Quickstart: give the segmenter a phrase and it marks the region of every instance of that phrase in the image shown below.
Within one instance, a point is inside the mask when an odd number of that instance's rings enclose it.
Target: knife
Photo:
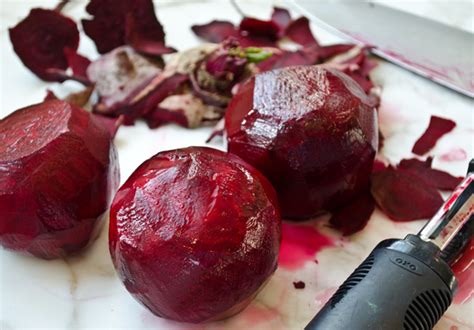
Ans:
[[[376,55],[449,88],[474,98],[474,33],[454,28],[439,22],[391,8],[384,5],[366,1],[335,0],[329,1],[299,0],[293,0],[294,6],[318,25],[343,38],[360,45],[373,47],[370,51]]]

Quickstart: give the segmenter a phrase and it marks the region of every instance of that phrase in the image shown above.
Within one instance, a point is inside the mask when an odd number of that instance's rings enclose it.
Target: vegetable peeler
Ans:
[[[474,234],[474,160],[471,160],[467,175],[430,221],[427,222],[417,235],[409,234],[403,239],[390,239],[380,242],[365,260],[344,282],[326,304],[305,328],[306,330],[373,329],[398,330],[419,330],[432,329],[450,305],[457,288],[457,281],[449,265],[455,262],[462,251]]]

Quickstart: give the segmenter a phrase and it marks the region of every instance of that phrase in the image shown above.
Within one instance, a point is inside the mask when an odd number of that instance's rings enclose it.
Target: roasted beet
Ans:
[[[339,71],[313,66],[305,66],[276,70],[257,75],[241,87],[230,103],[226,115],[226,128],[229,151],[238,155],[264,173],[274,185],[277,191],[283,215],[292,218],[306,218],[312,216],[325,209],[331,209],[345,204],[358,193],[367,187],[377,145],[377,123],[375,109],[369,105],[369,101],[363,90],[350,78]]]
[[[268,181],[256,170],[236,156],[213,149],[201,147],[193,147],[185,149],[161,152],[144,163],[136,170],[118,192],[111,207],[110,218],[109,247],[115,267],[129,292],[154,313],[160,316],[180,321],[197,322],[221,318],[234,314],[246,306],[276,269],[280,238],[281,223],[275,193]]]
[[[48,259],[60,257],[77,251],[87,245],[91,238],[110,202],[111,197],[118,185],[119,173],[116,152],[108,132],[93,115],[64,101],[52,100],[16,111],[0,121],[0,244],[6,248]]]
[[[66,79],[48,70],[65,70],[68,66],[68,62],[64,50],[66,47],[76,51],[79,44],[79,32],[74,21],[56,11],[37,8],[31,10],[28,16],[14,27],[9,30],[10,38],[16,53],[20,58],[24,65],[40,78],[47,81],[62,81]]]

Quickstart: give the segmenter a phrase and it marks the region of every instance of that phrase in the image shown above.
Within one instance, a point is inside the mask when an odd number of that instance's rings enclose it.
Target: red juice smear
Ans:
[[[474,239],[471,240],[460,258],[452,265],[452,269],[458,281],[458,289],[456,294],[454,298],[454,303],[459,304],[465,303],[473,297],[474,293]]]
[[[314,261],[316,254],[324,248],[334,246],[334,243],[332,239],[322,234],[312,227],[287,223],[283,223],[282,228],[282,241],[279,256],[279,266],[283,268],[291,270],[300,268],[308,261]]]
[[[467,154],[465,150],[461,148],[454,148],[449,151],[443,154],[439,157],[442,161],[450,162],[451,161],[462,161],[467,159]]]

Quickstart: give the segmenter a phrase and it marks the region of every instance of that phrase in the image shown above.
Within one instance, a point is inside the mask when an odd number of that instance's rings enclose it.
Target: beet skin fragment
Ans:
[[[418,155],[422,155],[426,153],[432,149],[440,138],[455,128],[456,124],[454,121],[448,119],[442,118],[436,116],[432,116],[429,125],[427,129],[419,139],[418,139],[413,147],[412,152]]]

